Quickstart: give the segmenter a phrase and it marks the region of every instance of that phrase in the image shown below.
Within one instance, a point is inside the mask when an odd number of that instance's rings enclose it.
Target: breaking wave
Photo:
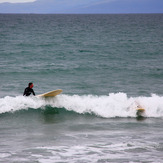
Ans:
[[[7,96],[3,98],[0,98],[0,114],[2,114],[8,112],[14,112],[22,110],[28,110],[29,108],[36,109],[44,109],[48,106],[52,107],[53,108],[65,108],[67,112],[68,111],[72,111],[75,112],[79,114],[93,114],[97,116],[105,118],[120,117],[136,117],[136,111],[137,107],[145,108],[145,112],[144,116],[147,117],[163,117],[163,96],[160,96],[153,94],[149,97],[142,97],[144,96],[136,97],[127,97],[127,93],[110,93],[107,97],[107,95],[100,96],[90,95],[85,95],[81,96],[77,95],[71,95],[73,96],[63,94],[57,96],[53,98],[29,97],[17,96],[15,97]]]

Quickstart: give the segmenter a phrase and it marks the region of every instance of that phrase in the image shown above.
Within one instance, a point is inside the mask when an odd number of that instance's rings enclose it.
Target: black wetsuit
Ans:
[[[33,89],[29,87],[28,87],[26,88],[25,88],[23,96],[28,96],[32,93],[35,97],[35,93]]]

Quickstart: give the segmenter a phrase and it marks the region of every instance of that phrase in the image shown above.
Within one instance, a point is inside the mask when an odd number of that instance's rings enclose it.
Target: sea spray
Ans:
[[[68,96],[62,95],[63,99],[62,103],[61,100],[59,103],[63,104],[61,105],[68,110],[74,111],[81,114],[88,113],[94,114],[98,116],[107,118],[108,117],[121,117],[134,116],[136,110],[133,109],[131,113],[130,109],[128,107],[132,101],[130,100],[128,100],[127,95],[123,93],[118,93],[116,94],[112,93],[108,95],[110,96],[100,96],[88,95],[80,96],[76,95],[72,96]]]
[[[46,106],[49,106],[59,108],[64,108],[68,111],[73,111],[80,114],[94,114],[94,115],[106,118],[117,117],[136,117],[136,111],[137,107],[140,107],[145,109],[145,116],[148,117],[163,117],[163,97],[153,94],[149,97],[127,97],[127,94],[123,93],[110,93],[107,97],[107,95],[100,96],[92,95],[82,95],[84,96],[75,95],[69,96],[71,95],[65,95],[65,94],[57,96],[53,98],[27,97],[19,96],[13,97],[7,96],[3,98],[0,99],[0,113],[10,112],[14,112],[20,110],[26,110],[30,108],[35,109],[36,109],[40,108],[45,109]]]
[[[45,105],[44,101],[34,98],[30,97],[18,96],[15,97],[7,96],[5,97],[0,99],[0,113],[10,112],[14,112],[20,110],[29,109],[27,108],[32,108],[36,109]]]

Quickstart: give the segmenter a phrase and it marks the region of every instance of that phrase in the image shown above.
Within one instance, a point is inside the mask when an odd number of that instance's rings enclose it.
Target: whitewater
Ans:
[[[35,109],[46,109],[46,106],[50,106],[53,108],[63,108],[67,110],[68,111],[72,111],[81,114],[92,114],[96,116],[105,118],[120,117],[136,117],[136,111],[138,107],[144,108],[145,112],[144,116],[147,117],[163,117],[163,96],[159,96],[155,94],[153,94],[149,97],[142,97],[144,96],[136,97],[128,97],[126,93],[111,93],[108,95],[99,96],[93,95],[81,95],[83,96],[75,95],[67,95],[65,94],[54,97],[47,98],[41,97],[30,97],[18,96],[14,97],[8,96],[5,97],[0,99],[0,114],[8,112],[14,113],[14,112],[22,110]]]

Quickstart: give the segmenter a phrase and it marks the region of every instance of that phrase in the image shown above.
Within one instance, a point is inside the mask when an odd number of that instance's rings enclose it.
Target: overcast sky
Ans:
[[[0,0],[0,13],[163,13],[163,0]]]

